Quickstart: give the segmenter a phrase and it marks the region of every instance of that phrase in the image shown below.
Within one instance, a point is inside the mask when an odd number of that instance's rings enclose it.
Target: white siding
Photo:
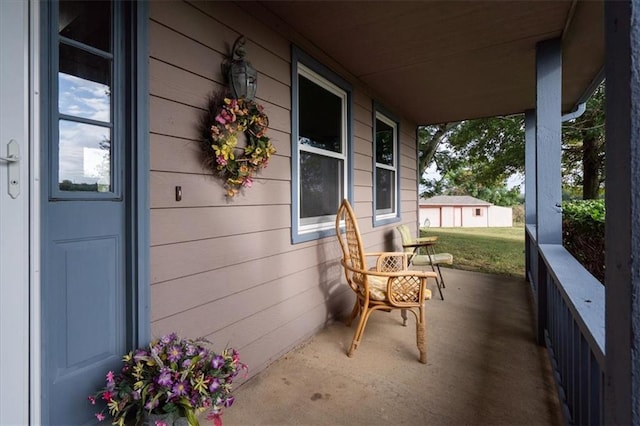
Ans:
[[[513,225],[513,221],[512,216],[513,212],[511,207],[491,206],[489,208],[489,217],[488,226],[493,227],[510,227]]]

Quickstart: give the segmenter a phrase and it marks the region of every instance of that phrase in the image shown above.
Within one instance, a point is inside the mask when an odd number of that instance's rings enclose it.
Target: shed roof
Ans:
[[[300,47],[323,53],[318,59],[337,72],[358,78],[373,90],[372,96],[386,101],[388,109],[419,124],[432,124],[468,119],[520,113],[535,107],[535,66],[536,46],[538,42],[561,37],[563,46],[562,105],[564,113],[572,110],[590,92],[595,80],[599,81],[604,62],[604,27],[603,4],[601,0],[475,1],[382,1],[378,2],[294,1],[237,2],[240,6],[291,40],[298,40]]]
[[[481,200],[471,196],[457,196],[441,195],[425,199],[421,199],[419,203],[420,206],[486,206],[490,206],[493,204],[482,200]]]

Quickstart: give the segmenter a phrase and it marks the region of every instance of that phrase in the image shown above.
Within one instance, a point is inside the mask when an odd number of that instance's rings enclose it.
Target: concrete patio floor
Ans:
[[[444,301],[440,300],[436,289],[432,288],[434,298],[426,303],[428,361],[426,365],[419,363],[415,335],[415,319],[410,313],[407,327],[402,326],[399,310],[391,313],[377,312],[371,316],[360,345],[352,359],[346,356],[356,324],[348,328],[341,321],[328,326],[308,342],[285,356],[235,390],[236,403],[224,412],[223,425],[560,425],[563,421],[545,349],[536,345],[534,337],[534,318],[529,287],[525,280],[457,270],[447,269],[443,271],[447,286]]]

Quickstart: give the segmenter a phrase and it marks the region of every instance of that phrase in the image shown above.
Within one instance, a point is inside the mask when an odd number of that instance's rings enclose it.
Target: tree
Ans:
[[[563,124],[563,175],[566,183],[576,186],[582,186],[582,199],[598,199],[605,175],[604,164],[605,129],[605,112],[604,107],[605,95],[604,84],[602,82],[588,101],[586,110],[582,116]]]
[[[420,170],[422,176],[432,160],[443,177],[439,181],[421,179],[421,184],[425,189],[424,193],[430,195],[442,194],[449,190],[459,190],[463,186],[451,176],[459,176],[461,171],[469,172],[473,177],[473,181],[481,187],[498,189],[504,186],[508,177],[516,173],[524,173],[524,120],[522,115],[486,118],[419,128]],[[604,179],[604,82],[598,88],[588,102],[586,111],[582,116],[563,124],[562,144],[563,148],[563,184],[565,193],[573,193],[576,186],[582,186],[582,199],[598,198],[601,185]]]
[[[485,185],[477,180],[474,173],[470,167],[454,169],[446,173],[441,180],[446,189],[441,193],[445,195],[469,195],[500,206],[511,206],[523,203],[519,188],[508,189],[505,182],[498,182],[491,185]]]
[[[440,194],[459,195],[470,195],[498,205],[512,205],[519,202],[519,188],[507,189],[506,180],[510,175],[524,171],[524,124],[521,116],[514,117],[481,119],[424,128],[418,134],[424,138],[420,146],[426,150],[420,156],[421,171],[425,170],[430,162],[422,161],[432,157],[442,178],[435,180],[420,179],[424,189],[421,195],[428,196]],[[434,149],[435,141],[444,143],[432,154],[430,150]]]
[[[419,126],[418,131],[419,168],[419,176],[423,176],[434,157],[441,142],[446,139],[451,130],[458,126],[459,122],[452,122],[429,126]]]

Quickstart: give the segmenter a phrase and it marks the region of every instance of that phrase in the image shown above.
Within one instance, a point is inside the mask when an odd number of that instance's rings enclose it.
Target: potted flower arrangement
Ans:
[[[107,405],[94,415],[101,421],[110,415],[113,424],[123,426],[127,420],[135,418],[136,425],[142,422],[156,426],[170,426],[178,417],[185,418],[189,426],[198,426],[198,414],[210,409],[208,417],[216,425],[221,425],[221,415],[223,407],[230,407],[235,400],[231,393],[231,383],[240,370],[246,370],[246,365],[240,362],[236,351],[228,348],[219,355],[202,346],[208,341],[202,339],[192,340],[179,338],[176,334],[170,334],[152,342],[146,347],[130,352],[123,357],[123,364],[120,372],[109,371],[106,375],[106,386],[88,398],[93,405],[102,400]]]

